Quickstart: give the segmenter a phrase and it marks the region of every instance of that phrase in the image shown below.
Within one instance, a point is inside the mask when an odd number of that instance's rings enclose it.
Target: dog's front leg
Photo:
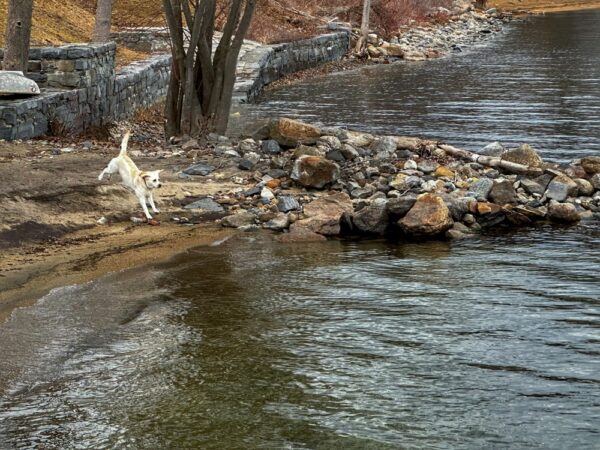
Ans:
[[[161,212],[156,208],[154,201],[153,194],[151,191],[148,196],[148,201],[151,207],[153,212],[157,214]]]
[[[138,195],[138,199],[142,208],[147,219],[147,220],[151,220],[153,218],[152,217],[149,213],[146,203],[146,200],[145,195]]]

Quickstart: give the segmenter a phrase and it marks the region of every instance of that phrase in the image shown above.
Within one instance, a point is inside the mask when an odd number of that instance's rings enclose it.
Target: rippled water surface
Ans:
[[[599,449],[600,437],[600,227],[585,223],[571,228],[542,228],[506,235],[483,236],[472,241],[415,243],[378,241],[286,245],[274,243],[266,234],[246,234],[217,245],[192,250],[165,264],[114,274],[88,284],[56,289],[32,306],[18,309],[0,327],[0,449],[388,449],[411,448],[444,449]],[[376,68],[392,75],[378,87],[358,88],[368,71],[312,82],[273,93],[261,107],[281,112],[292,105],[302,117],[313,114],[325,121],[407,133],[446,136],[452,141],[473,147],[497,138],[509,143],[536,141],[554,158],[579,156],[598,149],[598,53],[588,40],[600,29],[599,12],[535,18],[533,27],[517,26],[486,50],[422,65]],[[326,96],[328,82],[341,93],[354,92],[343,104],[335,95]],[[316,96],[324,101],[311,113],[308,105]],[[381,91],[396,99],[383,108]]]
[[[304,120],[386,133],[431,137],[476,150],[495,140],[513,146],[526,142],[535,146],[547,157],[559,160],[600,153],[600,10],[533,17],[527,23],[515,22],[502,34],[461,56],[420,63],[408,63],[371,67],[334,76],[317,78],[268,92],[258,105],[251,105],[243,111],[251,116],[260,117],[265,115],[297,117]]]

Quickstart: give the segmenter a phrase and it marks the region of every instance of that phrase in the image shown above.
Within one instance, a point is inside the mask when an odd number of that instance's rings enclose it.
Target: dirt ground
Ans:
[[[109,160],[118,153],[117,143],[100,142],[87,150],[76,144],[72,152],[57,154],[69,141],[30,141],[22,143],[0,142],[0,322],[15,307],[36,299],[55,287],[92,280],[104,273],[164,259],[191,247],[208,244],[231,233],[214,223],[219,213],[205,213],[201,210],[184,210],[184,205],[198,198],[242,188],[230,180],[239,171],[234,167],[220,167],[208,177],[181,178],[178,172],[195,161],[187,155],[167,157],[139,155],[133,158],[141,169],[163,169],[161,176],[164,184],[157,194],[157,205],[162,212],[155,217],[161,222],[160,227],[131,222],[131,216],[141,219],[143,215],[135,197],[120,184],[118,174],[109,181],[98,181],[97,176]],[[143,152],[145,145],[132,143],[129,153]],[[211,162],[208,150],[204,156],[201,149],[196,160]],[[173,218],[188,218],[189,224],[176,223]],[[107,220],[105,224],[97,223],[100,218]]]

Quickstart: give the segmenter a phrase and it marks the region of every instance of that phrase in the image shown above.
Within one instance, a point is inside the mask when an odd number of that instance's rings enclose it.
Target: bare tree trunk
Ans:
[[[13,70],[26,72],[28,63],[31,31],[31,27],[33,4],[33,0],[9,0],[8,5],[8,11],[5,38],[6,46],[4,55],[3,66],[4,70]]]
[[[97,0],[95,27],[93,32],[92,39],[95,42],[106,42],[110,40],[110,36],[112,13],[112,0]]]
[[[163,0],[166,21],[170,31],[173,60],[171,76],[165,111],[167,118],[165,130],[168,138],[176,134],[197,136],[213,131],[224,133],[227,127],[232,98],[238,56],[255,8],[256,0],[231,0],[228,6],[227,19],[223,29],[223,34],[213,57],[211,52],[216,13],[216,0]],[[184,43],[183,31],[186,27],[189,31],[189,44]]]
[[[355,50],[356,54],[362,55],[366,52],[368,35],[369,31],[369,20],[371,5],[371,0],[364,0],[363,5],[362,17],[361,26],[361,35],[358,40]]]

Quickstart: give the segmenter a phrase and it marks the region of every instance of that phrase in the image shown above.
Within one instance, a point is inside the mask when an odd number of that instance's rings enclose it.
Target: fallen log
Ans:
[[[536,176],[544,174],[544,169],[524,165],[504,160],[500,157],[481,155],[462,149],[457,148],[446,144],[441,144],[437,146],[444,151],[448,155],[475,162],[488,167],[496,167],[511,173],[520,174],[524,174]]]

